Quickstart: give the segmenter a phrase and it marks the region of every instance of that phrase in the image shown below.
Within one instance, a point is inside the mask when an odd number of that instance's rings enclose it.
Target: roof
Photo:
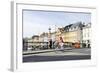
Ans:
[[[87,23],[89,24],[86,24],[84,28],[88,28],[91,27],[91,23]]]
[[[36,37],[40,37],[38,35],[34,35],[33,37],[32,35],[32,39]]]
[[[44,33],[40,34],[41,37],[46,36],[48,36],[48,33],[42,32]]]
[[[78,27],[81,28],[85,26],[82,22],[78,22],[76,23],[70,24],[64,27],[65,32],[66,31],[69,31],[70,28]]]

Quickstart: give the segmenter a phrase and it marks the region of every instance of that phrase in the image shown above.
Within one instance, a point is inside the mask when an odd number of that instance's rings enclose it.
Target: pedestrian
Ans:
[[[59,42],[57,41],[56,40],[54,44],[55,45],[55,49],[56,51],[59,47]]]
[[[49,44],[49,48],[52,49],[52,39],[50,39]]]
[[[57,39],[54,44],[55,46],[55,53],[59,53],[60,48],[59,41]]]
[[[64,42],[62,37],[60,37],[59,46],[60,44],[60,50],[63,51],[64,51],[64,46],[63,48]]]

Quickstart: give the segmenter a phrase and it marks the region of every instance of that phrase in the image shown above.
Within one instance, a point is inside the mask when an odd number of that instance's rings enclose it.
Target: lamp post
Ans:
[[[49,26],[48,31],[49,29],[48,36],[48,48],[50,48],[50,44],[51,34],[51,28]]]
[[[49,37],[51,40],[51,28],[49,27],[48,31],[49,29]]]

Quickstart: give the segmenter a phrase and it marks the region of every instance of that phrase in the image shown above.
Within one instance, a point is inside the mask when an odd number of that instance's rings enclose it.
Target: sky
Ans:
[[[26,37],[32,37],[34,35],[38,35],[44,32],[49,32],[49,30],[47,29],[51,28],[51,32],[55,31],[55,25],[56,27],[56,28],[61,27],[63,27],[72,23],[81,22],[79,21],[86,23],[92,22],[91,21],[91,13],[86,13],[72,12],[66,12],[56,11],[58,12],[50,11],[38,11],[32,10],[34,11],[30,10],[24,10],[23,13],[23,35],[24,39]]]

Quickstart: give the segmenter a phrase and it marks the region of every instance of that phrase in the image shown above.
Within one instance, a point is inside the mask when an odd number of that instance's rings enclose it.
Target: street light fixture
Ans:
[[[48,31],[49,29],[49,37],[51,40],[51,28],[49,27]]]

